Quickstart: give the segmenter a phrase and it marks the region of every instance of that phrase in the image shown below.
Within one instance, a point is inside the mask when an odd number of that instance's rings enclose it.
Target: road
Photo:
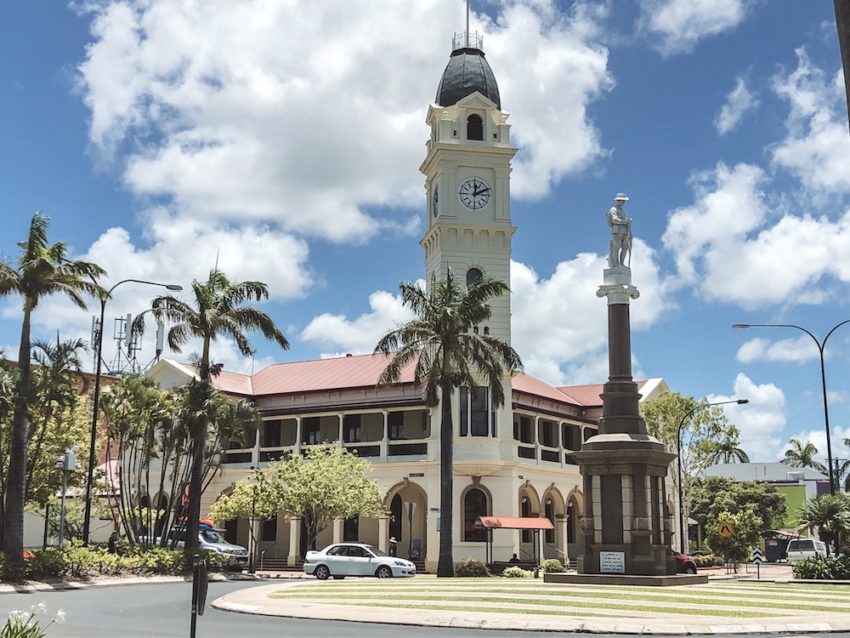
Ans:
[[[0,612],[3,618],[12,609],[26,609],[39,602],[45,602],[50,617],[60,608],[65,610],[67,619],[65,623],[51,627],[48,633],[49,638],[92,638],[185,637],[189,635],[190,583],[161,584],[97,587],[80,590],[28,593],[0,594]],[[385,625],[275,618],[218,611],[208,605],[205,614],[198,619],[197,638],[267,637],[326,637],[378,638],[403,636],[407,638],[459,638],[467,636],[474,638],[524,638],[554,635],[517,631],[490,631]],[[258,584],[241,582],[210,582],[208,602],[227,593]],[[829,638],[850,638],[850,634],[829,634]]]

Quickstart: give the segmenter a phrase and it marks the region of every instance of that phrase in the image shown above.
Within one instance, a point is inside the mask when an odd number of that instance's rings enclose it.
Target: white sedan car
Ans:
[[[411,577],[416,575],[416,566],[408,560],[390,556],[370,545],[355,543],[332,544],[320,551],[308,551],[305,558],[304,572],[309,575],[315,575],[318,580],[325,580],[332,576],[337,580],[347,576],[374,576],[380,578],[403,577]]]

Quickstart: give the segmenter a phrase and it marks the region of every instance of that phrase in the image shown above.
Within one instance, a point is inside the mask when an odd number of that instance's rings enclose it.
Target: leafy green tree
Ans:
[[[789,441],[790,448],[786,450],[782,462],[792,467],[799,468],[808,468],[813,469],[824,474],[829,474],[828,469],[822,464],[814,459],[819,452],[816,446],[810,442],[803,442],[796,438],[791,438]]]
[[[722,512],[736,514],[742,511],[750,511],[769,527],[780,526],[786,515],[786,497],[773,485],[751,481],[738,482],[729,478],[709,476],[697,479],[692,486],[689,503],[691,517],[707,527],[712,520],[717,520]]]
[[[255,330],[288,350],[289,342],[266,313],[243,304],[252,300],[259,302],[268,298],[268,289],[264,283],[256,281],[232,282],[219,269],[212,269],[206,282],[194,280],[192,284],[193,303],[188,303],[171,296],[160,296],[152,302],[153,315],[158,319],[166,319],[171,325],[168,334],[169,347],[177,353],[191,338],[200,338],[202,345],[199,366],[200,385],[210,387],[192,387],[188,397],[196,402],[189,410],[188,425],[192,452],[191,456],[187,526],[186,555],[190,556],[197,551],[201,498],[204,487],[204,459],[211,414],[205,405],[213,395],[210,376],[221,367],[212,367],[210,359],[210,344],[221,335],[232,338],[243,355],[249,356],[253,351],[244,331]],[[144,322],[137,322],[135,329],[144,330]]]
[[[675,392],[668,392],[641,403],[641,413],[647,425],[647,432],[666,445],[671,452],[677,452],[677,442],[681,423],[681,455],[677,461],[680,465],[682,480],[681,484],[683,516],[686,521],[690,515],[689,509],[691,486],[696,478],[707,468],[715,463],[725,453],[738,449],[739,430],[729,422],[724,411],[718,406],[709,406],[706,401],[698,402],[692,397],[687,397]],[[677,490],[679,477],[676,471],[671,478]]]
[[[82,295],[100,293],[100,288],[95,282],[105,271],[91,262],[67,260],[67,246],[62,241],[51,245],[48,241],[48,218],[38,213],[32,217],[27,239],[18,244],[22,251],[17,267],[0,262],[0,297],[15,294],[20,295],[23,301],[23,314],[18,357],[18,373],[12,422],[9,440],[9,455],[8,478],[5,495],[3,549],[7,564],[15,565],[23,562],[23,528],[26,488],[28,435],[30,428],[30,405],[33,393],[33,383],[31,363],[31,329],[32,315],[43,298],[58,293],[64,295],[80,308],[87,308]]]
[[[369,462],[339,446],[312,446],[307,449],[306,456],[293,455],[266,468],[254,470],[250,479],[238,482],[229,495],[221,496],[210,509],[210,516],[215,522],[250,517],[253,510],[258,519],[268,520],[282,513],[291,516],[301,516],[306,528],[307,549],[316,549],[316,537],[335,517],[349,518],[354,516],[375,517],[386,513],[380,502],[380,492],[376,482],[368,478],[372,466]]]
[[[763,520],[750,510],[742,510],[736,513],[724,511],[708,521],[706,541],[709,547],[716,555],[724,557],[727,562],[739,563],[750,559],[752,548],[758,544],[763,526]],[[721,535],[720,531],[723,524],[731,528],[731,535],[727,536]]]
[[[839,547],[842,540],[846,540],[850,532],[850,495],[843,492],[837,492],[833,495],[824,494],[806,502],[800,509],[798,515],[798,530],[803,531],[807,530],[811,533],[817,531],[818,537],[828,545]]]
[[[440,448],[440,476],[441,480],[440,513],[440,541],[437,576],[452,576],[454,572],[452,549],[453,519],[453,426],[451,403],[452,392],[461,386],[474,387],[483,379],[490,390],[493,407],[500,407],[504,401],[503,382],[522,366],[519,356],[510,345],[478,328],[491,317],[490,300],[508,293],[509,289],[504,282],[485,277],[467,287],[458,283],[450,269],[445,280],[433,280],[428,292],[411,282],[402,282],[400,287],[403,304],[413,311],[415,318],[382,337],[374,352],[393,356],[379,379],[379,384],[388,385],[397,382],[406,366],[414,364],[414,384],[423,385],[426,403],[431,406],[441,405]]]

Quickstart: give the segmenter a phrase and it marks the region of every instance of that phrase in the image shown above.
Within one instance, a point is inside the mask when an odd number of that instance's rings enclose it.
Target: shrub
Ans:
[[[707,554],[700,556],[694,556],[692,557],[695,563],[698,568],[703,568],[715,566],[719,565],[723,565],[723,559],[712,554]]]
[[[501,576],[508,578],[530,578],[533,572],[525,570],[520,567],[516,566],[512,566],[503,570]]]
[[[485,564],[480,560],[472,558],[466,558],[455,564],[455,577],[487,577],[491,575]]]
[[[557,559],[548,559],[543,561],[542,566],[542,570],[546,573],[559,573],[567,571],[561,561]]]
[[[831,556],[805,559],[794,564],[792,567],[794,577],[800,579],[835,580],[839,580],[850,579],[850,557],[833,555]]]

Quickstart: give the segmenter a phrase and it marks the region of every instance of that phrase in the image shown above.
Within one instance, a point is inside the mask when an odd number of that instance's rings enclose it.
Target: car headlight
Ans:
[[[409,567],[410,564],[405,561],[397,560],[395,560],[394,563],[396,566],[405,567]]]

